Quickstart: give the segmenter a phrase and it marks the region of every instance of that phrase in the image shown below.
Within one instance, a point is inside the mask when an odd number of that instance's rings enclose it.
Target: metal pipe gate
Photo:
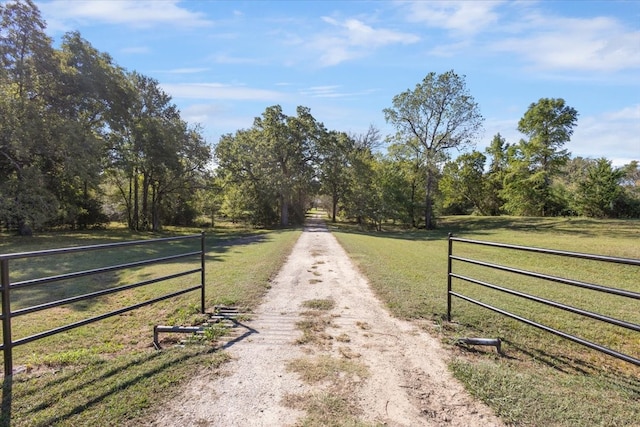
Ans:
[[[453,296],[558,336],[633,364],[640,367],[640,359],[534,321],[470,297],[458,291],[453,290],[452,279],[456,279],[501,292],[531,301],[583,316],[640,333],[640,325],[587,310],[574,307],[551,300],[528,294],[453,272],[453,261],[480,266],[579,288],[614,295],[636,301],[640,300],[640,293],[627,290],[610,287],[509,267],[454,255],[454,242],[473,245],[487,246],[510,250],[531,252],[562,257],[569,257],[608,263],[621,264],[640,267],[640,260],[547,249],[506,244],[459,238],[449,234],[448,245],[447,304],[447,320],[451,321],[452,300]]]
[[[190,292],[200,291],[200,312],[205,313],[205,233],[192,235],[75,247],[7,254],[0,254],[0,291],[2,312],[0,316],[2,323],[3,342],[0,346],[4,356],[4,378],[11,377],[13,372],[13,348],[28,343],[136,309]],[[123,291],[189,275],[200,273],[200,283],[179,290],[106,313],[15,340],[12,335],[12,319],[27,314]],[[10,281],[10,261],[19,259],[45,257],[73,253],[158,244],[166,242],[184,241],[200,238],[199,250],[180,253],[173,255],[88,270],[14,282]],[[66,280],[136,267],[158,264],[169,261],[191,258],[200,256],[200,268],[190,269],[151,279],[45,303],[14,310],[11,307],[11,290],[42,285]]]

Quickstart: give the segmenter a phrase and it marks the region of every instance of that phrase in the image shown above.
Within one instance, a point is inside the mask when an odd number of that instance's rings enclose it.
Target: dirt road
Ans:
[[[285,264],[275,279],[263,303],[249,322],[244,322],[244,337],[226,348],[234,360],[224,365],[223,375],[194,377],[182,396],[178,396],[151,425],[211,426],[293,426],[313,416],[314,400],[342,401],[343,414],[335,407],[334,420],[346,413],[352,419],[373,425],[408,426],[496,426],[501,424],[488,408],[470,398],[446,368],[447,355],[436,340],[411,323],[392,318],[370,290],[366,280],[355,268],[345,252],[319,218],[310,220]],[[301,378],[320,365],[325,366],[342,366],[322,379],[311,380]],[[334,304],[321,310],[313,310],[313,303],[330,301]],[[304,330],[304,324],[323,325],[320,329]]]

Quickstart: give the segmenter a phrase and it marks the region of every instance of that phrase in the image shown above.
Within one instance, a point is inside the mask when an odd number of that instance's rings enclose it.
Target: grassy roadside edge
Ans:
[[[218,369],[228,358],[227,354],[210,345],[174,347],[158,352],[150,346],[151,336],[141,337],[144,342],[114,346],[92,345],[84,347],[89,329],[82,327],[67,333],[62,341],[67,341],[64,349],[46,348],[58,362],[44,366],[32,366],[30,371],[15,375],[10,384],[3,383],[4,395],[10,390],[12,400],[10,418],[3,412],[0,425],[25,426],[138,425],[142,423],[167,401],[175,397],[196,372],[200,375],[216,375]],[[301,232],[300,228],[277,230],[228,230],[217,236],[213,232],[207,243],[207,308],[217,304],[235,304],[248,311],[256,307],[269,288],[270,279],[279,271]],[[148,317],[162,319],[169,315],[188,322],[195,304],[187,299],[180,298],[168,306],[149,306],[139,322],[143,328],[151,332]],[[125,317],[118,317],[96,323],[97,327],[110,328],[105,334],[117,335],[122,333],[123,324],[137,315],[135,311]],[[91,244],[92,237],[83,236],[81,244]],[[35,342],[29,345],[34,355],[39,353]],[[69,341],[77,342],[76,350],[68,350]],[[30,246],[40,246],[35,238],[26,243]],[[107,232],[96,236],[96,240],[108,238]],[[116,240],[122,239],[121,232],[115,232]],[[43,346],[57,345],[53,343],[42,341]],[[180,230],[190,235],[194,230]],[[6,252],[16,252],[21,250],[7,250],[3,247]]]
[[[635,368],[611,362],[606,356],[583,355],[587,349],[565,341],[553,347],[564,346],[569,349],[569,357],[549,351],[530,350],[527,346],[536,338],[526,337],[530,332],[516,326],[517,336],[507,345],[507,357],[500,357],[490,350],[458,348],[452,345],[456,338],[469,332],[482,333],[463,324],[445,322],[443,304],[446,293],[446,235],[449,230],[481,239],[523,244],[522,239],[535,242],[532,246],[555,247],[548,242],[559,241],[565,245],[578,244],[609,249],[607,254],[640,258],[634,243],[640,236],[640,221],[605,221],[558,219],[498,218],[469,217],[443,221],[436,232],[391,230],[385,233],[370,233],[346,224],[329,225],[331,230],[364,275],[368,277],[376,293],[397,317],[420,322],[432,333],[437,333],[451,354],[450,369],[472,394],[486,403],[507,423],[517,425],[595,425],[622,426],[637,425],[640,414],[640,376]],[[443,289],[443,295],[433,295],[433,289]],[[435,304],[425,301],[438,300]],[[467,219],[470,225],[462,224]]]

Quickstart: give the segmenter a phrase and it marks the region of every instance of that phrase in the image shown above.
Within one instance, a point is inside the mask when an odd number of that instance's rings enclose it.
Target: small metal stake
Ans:
[[[461,338],[456,341],[456,344],[478,345],[485,346],[495,346],[498,353],[502,355],[501,348],[501,342],[500,338]]]

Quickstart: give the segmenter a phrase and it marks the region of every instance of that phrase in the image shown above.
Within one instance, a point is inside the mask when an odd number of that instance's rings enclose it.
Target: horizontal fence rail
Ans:
[[[553,334],[635,365],[640,367],[640,359],[543,324],[511,312],[504,308],[497,307],[478,300],[453,289],[453,279],[455,279],[531,301],[636,332],[640,332],[640,325],[625,320],[619,319],[589,310],[582,309],[545,298],[532,295],[465,275],[453,271],[454,263],[462,265],[469,264],[541,280],[612,295],[632,300],[640,300],[640,293],[628,290],[594,284],[576,280],[509,267],[476,259],[454,255],[454,241],[463,244],[484,246],[513,251],[522,251],[561,257],[576,258],[606,263],[620,264],[640,267],[640,260],[636,259],[613,257],[514,245],[453,237],[450,233],[448,245],[447,313],[447,319],[451,322],[452,296]]]
[[[0,254],[0,271],[1,315],[3,339],[0,348],[4,357],[4,377],[10,377],[13,372],[13,348],[31,342],[130,311],[191,292],[200,291],[200,311],[205,313],[205,233],[192,235],[85,246],[5,254]],[[193,275],[199,273],[199,283],[184,288],[99,315],[90,317],[29,336],[16,339],[12,336],[12,319],[28,314],[124,291],[178,278]],[[21,259],[51,257],[68,254],[110,250],[138,246],[161,246],[169,242],[180,242],[200,239],[199,250],[186,252],[121,264],[20,281],[11,282],[10,263]],[[75,296],[12,310],[11,303],[11,291],[18,289],[41,286],[66,280],[163,263],[171,261],[193,258],[199,257],[200,266],[150,279],[108,288]]]

